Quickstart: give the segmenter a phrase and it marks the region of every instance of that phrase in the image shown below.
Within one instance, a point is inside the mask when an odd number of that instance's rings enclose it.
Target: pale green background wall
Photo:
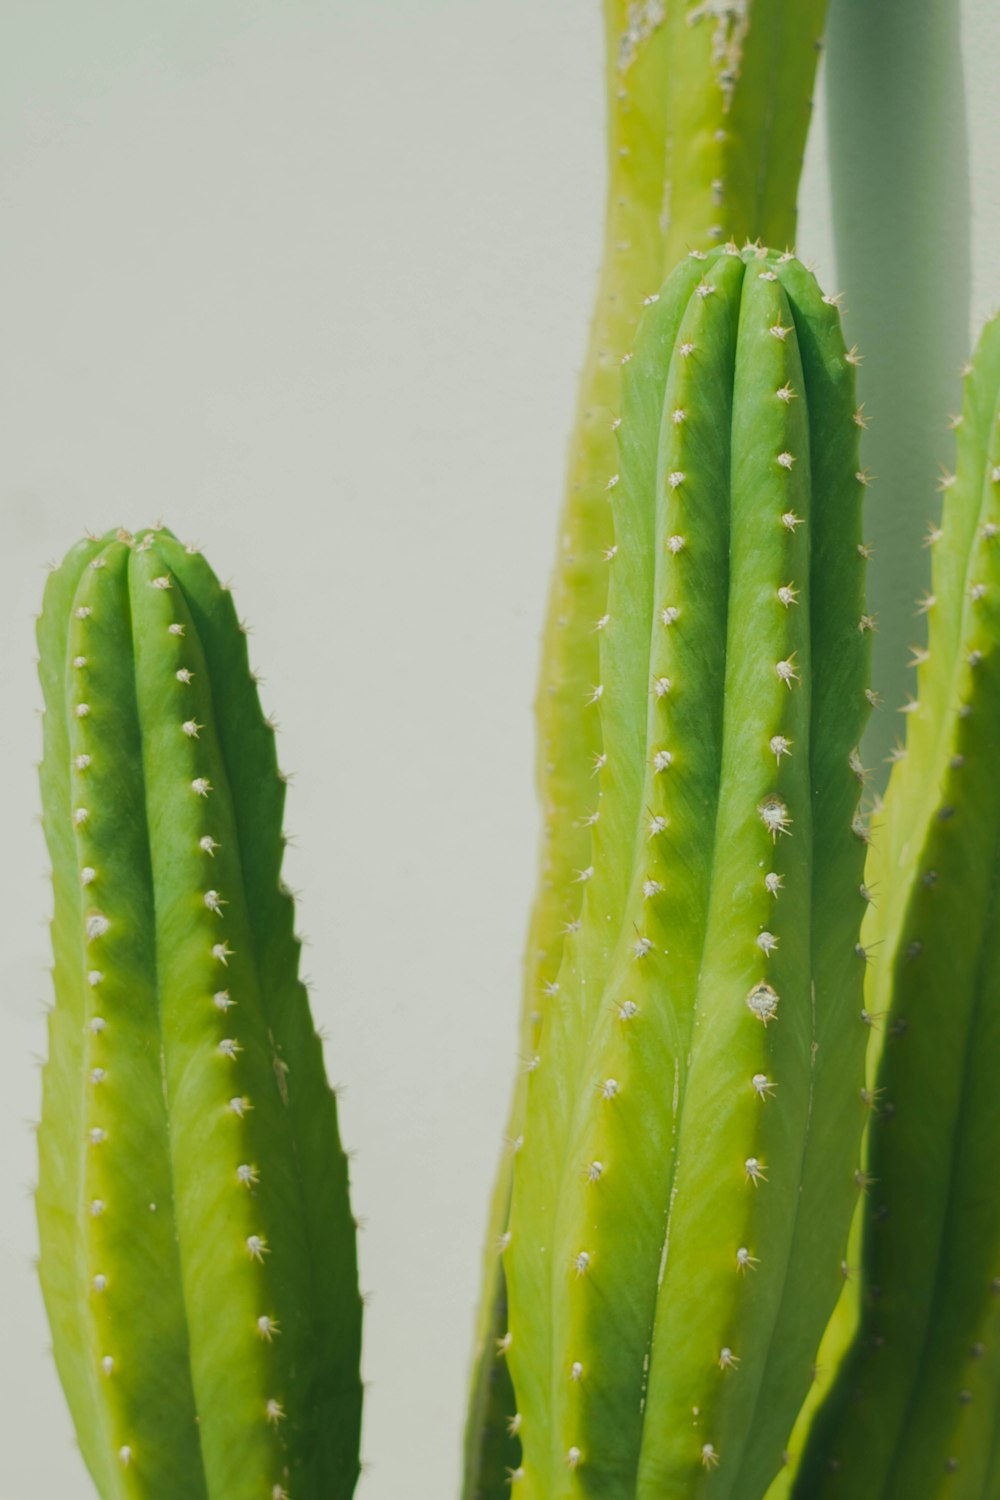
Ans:
[[[368,1308],[365,1500],[438,1500],[455,1494],[465,1371],[482,1223],[511,1071],[521,943],[535,862],[530,703],[565,445],[598,254],[602,192],[601,39],[597,0],[213,0],[5,0],[0,27],[4,232],[0,240],[3,588],[0,1053],[0,1500],[86,1500],[90,1493],[53,1371],[33,1271],[34,1217],[21,1185],[33,1176],[38,1084],[30,1053],[43,1050],[47,896],[32,763],[39,746],[30,626],[45,571],[81,529],[166,518],[232,577],[295,779],[288,818],[300,841],[290,857],[332,1075],[346,1082],[343,1128],[352,1147]],[[934,507],[934,479],[970,327],[1000,300],[998,17],[991,0],[834,0],[827,91],[836,128],[837,264],[828,205],[824,109],[810,149],[799,247],[832,286],[844,288],[873,425],[867,461],[877,476],[869,528],[879,544],[875,609],[906,614],[927,555],[914,545]],[[882,658],[900,654],[886,631]]]

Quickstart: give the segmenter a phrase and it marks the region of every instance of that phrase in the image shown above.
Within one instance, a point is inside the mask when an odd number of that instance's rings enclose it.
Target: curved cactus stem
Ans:
[[[948,479],[941,528],[935,528],[929,641],[907,727],[905,753],[894,769],[884,809],[878,864],[886,875],[866,926],[865,943],[879,943],[871,964],[868,1008],[883,1020],[871,1063],[877,1097],[868,1133],[867,1174],[875,1180],[862,1228],[860,1321],[856,1337],[812,1426],[793,1494],[804,1497],[894,1500],[941,1493],[958,1500],[990,1494],[990,1440],[998,1398],[997,1341],[1000,1337],[1000,1204],[995,1189],[1000,1104],[995,1077],[1000,1054],[1000,970],[996,964],[997,880],[1000,867],[1000,795],[995,766],[1000,698],[1000,318],[987,325],[966,379],[956,476]]]
[[[796,195],[826,0],[749,0],[743,8],[754,24],[739,40],[739,66],[724,84],[717,55],[721,36],[733,31],[729,8],[686,0],[605,0],[608,180],[604,259],[571,445],[567,490],[559,527],[560,547],[550,595],[536,708],[539,746],[537,778],[544,819],[541,885],[529,925],[519,1049],[521,1064],[505,1135],[509,1143],[521,1134],[529,1069],[551,989],[556,982],[566,935],[576,924],[591,857],[591,832],[597,808],[595,772],[601,753],[599,641],[607,597],[607,556],[614,544],[609,498],[618,480],[614,431],[619,413],[621,364],[631,350],[643,303],[685,251],[730,239],[790,243],[794,236]],[[477,1318],[472,1392],[466,1429],[464,1500],[495,1500],[504,1494],[521,1458],[512,1386],[495,1346],[505,1327],[506,1297],[497,1251],[508,1219],[512,1163],[509,1148],[501,1164],[489,1215],[482,1300]]]
[[[791,257],[729,250],[684,262],[647,313],[625,379],[619,483],[613,498],[616,546],[602,646],[600,812],[579,932],[570,936],[532,1074],[505,1258],[511,1323],[504,1343],[517,1391],[524,1456],[516,1475],[525,1497],[751,1495],[767,1485],[809,1380],[808,1361],[835,1298],[842,1247],[828,1228],[815,1265],[797,1264],[792,1247],[814,1242],[822,1203],[847,1233],[862,1111],[857,1095],[863,1078],[862,968],[856,953],[863,846],[852,827],[859,791],[852,761],[866,710],[867,631],[858,628],[863,560],[858,551],[861,500],[852,381],[834,309]],[[847,1028],[850,1040],[824,1057],[819,1034]],[[777,1330],[792,1337],[791,1352],[776,1348]]]
[[[319,1491],[348,1500],[358,1473],[360,1305],[346,1171],[331,1093],[301,982],[290,895],[280,886],[282,794],[271,730],[262,717],[231,598],[201,558],[161,530],[77,547],[50,582],[39,632],[47,717],[42,783],[55,880],[56,1003],[45,1079],[38,1206],[42,1278],[56,1356],[86,1458],[103,1497],[165,1500],[181,1493],[210,1500],[294,1500]]]

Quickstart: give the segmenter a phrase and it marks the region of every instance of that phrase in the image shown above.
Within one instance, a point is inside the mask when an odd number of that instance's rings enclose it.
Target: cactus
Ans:
[[[42,782],[45,830],[53,865],[55,990],[44,1084],[37,1207],[41,1248],[40,1273],[57,1362],[87,1464],[103,1500],[347,1500],[358,1472],[360,1306],[345,1160],[339,1144],[336,1109],[300,980],[291,898],[279,882],[283,796],[271,728],[261,713],[232,599],[197,552],[159,530],[82,541],[50,577],[38,631],[45,706]]]
[[[1000,966],[997,961],[1000,790],[995,769],[1000,713],[1000,318],[986,326],[966,379],[955,476],[946,476],[942,523],[932,528],[933,590],[921,605],[929,620],[928,649],[918,651],[918,690],[907,717],[906,745],[893,770],[869,878],[877,898],[863,933],[871,952],[867,1005],[882,1024],[873,1039],[876,1107],[869,1126],[866,1171],[872,1182],[862,1223],[859,1330],[814,1421],[793,1493],[802,1500],[918,1500],[944,1494],[955,1498],[1000,1495],[1000,1445],[994,1441],[1000,1386],[1000,1204],[996,1189],[1000,1121]]]
[[[855,1199],[865,1036],[858,937],[864,838],[858,819],[858,741],[867,712],[861,504],[852,368],[835,309],[793,257],[730,247],[682,263],[646,314],[625,376],[608,604],[601,626],[599,810],[579,929],[570,936],[535,1058],[503,1257],[510,1295],[509,1326],[498,1343],[512,1370],[523,1459],[511,1476],[525,1497],[697,1494],[751,1498],[770,1480],[810,1377],[810,1361],[838,1290],[842,1249]]]
[[[557,565],[550,596],[536,709],[539,732],[538,785],[544,820],[541,886],[529,926],[518,1052],[522,1061],[505,1135],[510,1144],[521,1134],[528,1080],[523,1070],[534,1053],[549,994],[557,979],[566,934],[578,919],[584,872],[591,864],[591,821],[596,808],[595,764],[601,752],[598,621],[606,611],[606,553],[614,540],[609,495],[616,467],[614,429],[620,407],[621,359],[632,346],[644,300],[688,249],[757,236],[783,246],[794,238],[796,194],[826,0],[753,0],[738,6],[681,0],[605,0],[608,185],[604,259],[573,435]],[[465,1500],[492,1500],[506,1493],[506,1471],[519,1463],[520,1441],[506,1430],[513,1397],[506,1369],[493,1358],[494,1341],[507,1326],[506,1291],[494,1250],[509,1213],[511,1161],[508,1145],[498,1176],[489,1218],[483,1299],[477,1320],[473,1384],[465,1441]]]

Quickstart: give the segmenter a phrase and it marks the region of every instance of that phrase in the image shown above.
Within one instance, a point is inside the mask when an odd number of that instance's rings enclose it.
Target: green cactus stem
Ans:
[[[507,1323],[506,1290],[494,1249],[508,1218],[512,1164],[509,1147],[522,1131],[528,1073],[551,988],[556,983],[565,938],[578,920],[597,801],[596,765],[601,754],[599,636],[594,623],[606,613],[606,553],[614,543],[610,496],[616,481],[615,429],[621,406],[621,359],[632,348],[644,301],[686,250],[754,237],[784,246],[794,239],[797,186],[827,0],[748,0],[739,6],[695,4],[693,0],[605,0],[608,187],[603,264],[570,450],[568,484],[559,529],[560,542],[549,602],[536,707],[539,745],[537,779],[544,820],[541,884],[530,921],[518,1049],[521,1062],[505,1135],[507,1141],[489,1216],[482,1301],[477,1319],[472,1393],[465,1439],[465,1500],[499,1500],[507,1491],[506,1473],[519,1464],[520,1440],[507,1430],[513,1397],[506,1369],[494,1361],[493,1345]]]
[[[1000,1452],[994,1444],[1000,1395],[1000,1199],[996,1186],[1000,1132],[1000,965],[997,961],[1000,813],[997,749],[1000,738],[1000,318],[987,325],[966,378],[955,475],[945,476],[943,518],[932,532],[933,588],[921,606],[929,621],[928,649],[918,649],[917,695],[909,706],[905,747],[894,766],[868,877],[876,899],[863,935],[871,952],[867,1006],[879,1022],[871,1062],[875,1108],[868,1131],[867,1174],[872,1180],[862,1220],[859,1330],[812,1428],[793,1494],[803,1500],[929,1500],[940,1495],[956,1500],[1000,1494]]]
[[[578,932],[570,933],[532,1071],[503,1257],[510,1297],[509,1323],[497,1347],[512,1369],[523,1458],[511,1476],[524,1498],[699,1495],[749,1500],[767,1487],[810,1379],[810,1363],[839,1288],[841,1256],[855,1199],[865,1039],[858,934],[863,906],[857,744],[867,713],[868,624],[863,605],[862,505],[852,367],[835,308],[792,256],[729,247],[683,262],[648,309],[625,372],[608,603],[599,625],[602,742],[598,810]]]
[[[358,1472],[360,1310],[353,1225],[336,1112],[298,967],[292,900],[280,881],[284,789],[231,598],[198,553],[159,530],[80,542],[50,578],[38,632],[45,703],[42,793],[54,882],[54,1003],[44,1080],[37,1209],[41,1247],[40,1274],[58,1366],[86,1461],[103,1500],[348,1500]]]

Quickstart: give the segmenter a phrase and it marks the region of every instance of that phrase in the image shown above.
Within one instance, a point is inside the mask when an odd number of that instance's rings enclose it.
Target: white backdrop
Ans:
[[[34,1271],[33,1134],[40,1087],[31,1054],[44,1050],[48,897],[33,764],[40,750],[31,628],[46,565],[85,530],[163,520],[202,545],[254,626],[252,647],[293,780],[287,822],[299,839],[289,858],[331,1076],[347,1085],[342,1104],[368,1292],[364,1500],[455,1496],[480,1240],[512,1073],[521,948],[536,861],[530,704],[567,437],[599,253],[603,194],[602,39],[598,0],[213,0],[6,0],[0,27],[3,196],[0,509],[7,582],[1,598],[2,763],[0,1149],[0,1500],[91,1500],[52,1363]],[[970,138],[972,317],[1000,301],[996,65],[1000,28],[990,0],[962,0],[966,105],[952,75],[946,113]],[[808,153],[800,249],[834,283],[822,108]],[[902,61],[920,26],[925,0],[892,0]],[[849,32],[861,0],[836,0],[832,44]],[[872,170],[859,140],[857,171]]]

